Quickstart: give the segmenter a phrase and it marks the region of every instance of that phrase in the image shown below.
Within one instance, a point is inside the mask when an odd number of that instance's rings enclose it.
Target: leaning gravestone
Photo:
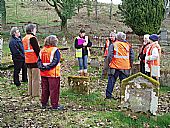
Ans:
[[[159,82],[139,72],[139,73],[133,75],[127,78],[122,81],[121,90],[121,102],[123,106],[125,106],[133,112],[145,112],[145,113],[149,111],[155,116],[158,108],[158,104],[159,86]]]

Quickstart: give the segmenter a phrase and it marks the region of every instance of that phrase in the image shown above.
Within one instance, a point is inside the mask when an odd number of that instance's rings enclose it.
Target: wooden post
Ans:
[[[3,46],[3,38],[1,36],[0,34],[0,65],[2,61],[3,52],[3,48],[2,50]]]

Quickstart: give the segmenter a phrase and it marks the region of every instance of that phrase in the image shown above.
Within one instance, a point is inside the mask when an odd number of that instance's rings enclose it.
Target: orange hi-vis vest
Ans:
[[[151,67],[151,65],[154,66],[160,66],[160,60],[161,52],[161,48],[159,44],[155,43],[153,44],[151,44],[150,48],[149,48],[147,56],[151,56],[152,54],[153,49],[156,48],[158,49],[158,53],[159,53],[158,59],[154,60],[149,60],[148,63],[149,67]]]
[[[113,44],[114,46],[114,52],[113,50],[114,54],[113,52],[114,55],[112,59],[112,60],[109,65],[111,67],[109,68],[120,69],[129,69],[131,68],[130,63],[130,56],[129,58],[130,52],[130,44],[127,42],[123,42],[117,41]]]
[[[25,62],[28,63],[37,63],[38,58],[32,47],[30,43],[30,38],[34,37],[36,37],[30,34],[27,34],[22,40],[24,48],[25,56]]]
[[[43,64],[44,66],[45,64],[45,66],[50,64],[52,61],[54,57],[54,55],[56,51],[58,48],[56,47],[44,47],[40,52],[40,58]],[[49,70],[43,71],[40,70],[40,75],[46,77],[60,77],[60,61],[55,67]]]
[[[106,48],[104,54],[104,56],[107,56],[108,54],[109,43],[110,43],[109,39],[107,39],[106,42]]]

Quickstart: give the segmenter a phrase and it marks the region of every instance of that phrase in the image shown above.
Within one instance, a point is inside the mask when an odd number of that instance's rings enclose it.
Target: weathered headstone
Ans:
[[[94,67],[99,69],[100,65],[98,59],[98,57],[91,57],[90,66]]]
[[[168,39],[168,33],[167,29],[163,28],[161,29],[160,38],[160,42],[163,43],[167,43]]]
[[[126,106],[128,108],[133,112],[146,112],[150,111],[153,115],[157,115],[156,114],[158,108],[158,104],[159,86],[159,82],[139,72],[139,73],[133,75],[127,78],[122,81],[121,90],[121,100],[122,106]]]
[[[77,93],[85,94],[89,94],[90,92],[90,88],[89,81],[90,81],[89,77],[81,76],[69,76],[68,79],[68,84],[71,90],[72,90]]]

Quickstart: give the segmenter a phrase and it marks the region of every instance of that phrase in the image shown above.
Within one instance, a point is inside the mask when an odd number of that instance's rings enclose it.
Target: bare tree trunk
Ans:
[[[1,0],[0,3],[0,16],[2,24],[2,28],[4,28],[6,25],[6,13],[5,0]]]
[[[98,4],[97,0],[95,0],[95,9],[96,21],[98,19],[98,15],[97,11],[98,9],[97,8]]]
[[[110,21],[112,17],[112,0],[111,0],[110,7]]]
[[[67,19],[65,17],[61,17],[62,22],[61,25],[61,32],[62,30],[65,34],[67,31]]]

